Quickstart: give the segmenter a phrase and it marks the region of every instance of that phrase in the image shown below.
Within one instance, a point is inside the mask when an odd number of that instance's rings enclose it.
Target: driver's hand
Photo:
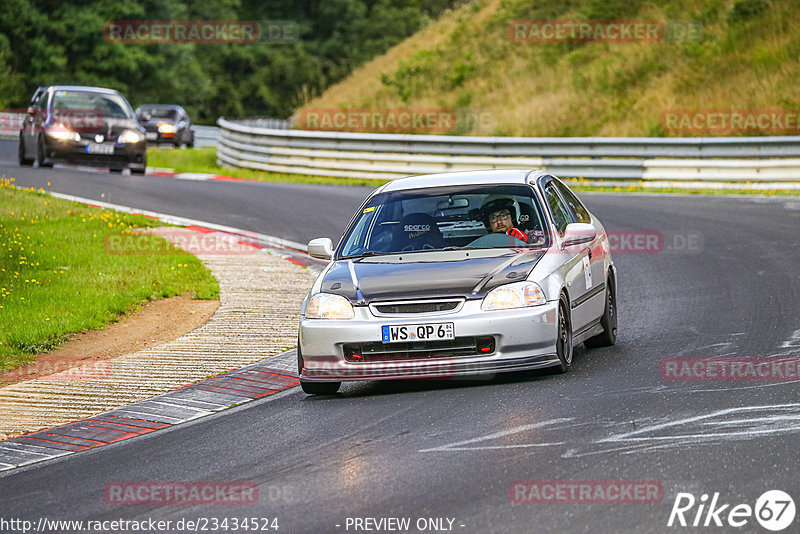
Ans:
[[[506,231],[506,234],[521,240],[527,243],[529,238],[528,238],[527,234],[516,228],[510,228],[510,229]]]

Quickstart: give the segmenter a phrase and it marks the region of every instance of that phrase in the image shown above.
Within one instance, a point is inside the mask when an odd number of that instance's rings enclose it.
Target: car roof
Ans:
[[[46,88],[54,91],[79,91],[94,92],[108,94],[120,94],[119,91],[111,89],[98,87],[88,86],[62,85],[56,85]]]
[[[519,169],[511,170],[490,170],[464,171],[422,175],[397,179],[385,184],[379,192],[386,192],[422,188],[464,185],[497,184],[529,184],[546,173],[541,170]]]

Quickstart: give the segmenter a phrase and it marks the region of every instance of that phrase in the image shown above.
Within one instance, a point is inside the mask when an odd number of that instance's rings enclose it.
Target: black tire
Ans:
[[[302,390],[307,394],[320,395],[333,395],[337,393],[341,385],[341,382],[309,382],[301,380],[300,382]]]
[[[588,348],[595,348],[612,346],[615,344],[617,333],[617,321],[618,313],[615,294],[614,278],[611,273],[608,278],[606,293],[606,303],[605,310],[600,322],[605,331],[595,336],[584,341],[584,345]]]
[[[143,158],[142,164],[142,168],[137,168],[129,167],[132,174],[146,175],[147,159],[146,152]]]
[[[556,343],[556,352],[559,359],[559,364],[555,369],[560,373],[567,373],[572,364],[574,349],[572,340],[571,317],[569,313],[569,305],[566,297],[562,295],[559,302],[559,307],[557,323],[558,331],[558,335]]]
[[[31,166],[35,160],[26,158],[25,155],[24,141],[21,135],[19,140],[18,155],[18,161],[20,166]]]
[[[53,162],[45,157],[44,148],[44,140],[40,137],[37,142],[37,159],[38,167],[43,168],[48,168],[53,167]]]
[[[301,378],[300,382],[302,390],[307,394],[320,395],[332,395],[337,393],[341,385],[341,382],[313,382],[303,381]],[[301,376],[303,368],[303,359],[298,336],[297,354],[298,370],[298,375]]]

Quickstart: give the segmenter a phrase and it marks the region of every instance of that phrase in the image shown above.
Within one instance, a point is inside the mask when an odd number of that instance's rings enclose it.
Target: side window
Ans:
[[[571,222],[571,217],[568,210],[559,196],[552,182],[547,184],[544,190],[547,201],[557,230],[559,234],[563,235],[567,225]]]
[[[554,183],[558,189],[567,205],[570,207],[576,218],[575,222],[586,223],[590,223],[591,219],[587,210],[575,195],[565,186],[559,182],[554,181]]]

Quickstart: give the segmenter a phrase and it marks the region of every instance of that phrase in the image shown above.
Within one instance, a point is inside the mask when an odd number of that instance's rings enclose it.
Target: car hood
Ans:
[[[327,272],[321,284],[321,291],[342,295],[354,302],[362,302],[448,297],[482,298],[489,291],[497,286],[512,282],[525,280],[545,251],[541,249],[509,249],[502,252],[494,250],[485,255],[478,251],[437,252],[349,259],[336,261]]]

